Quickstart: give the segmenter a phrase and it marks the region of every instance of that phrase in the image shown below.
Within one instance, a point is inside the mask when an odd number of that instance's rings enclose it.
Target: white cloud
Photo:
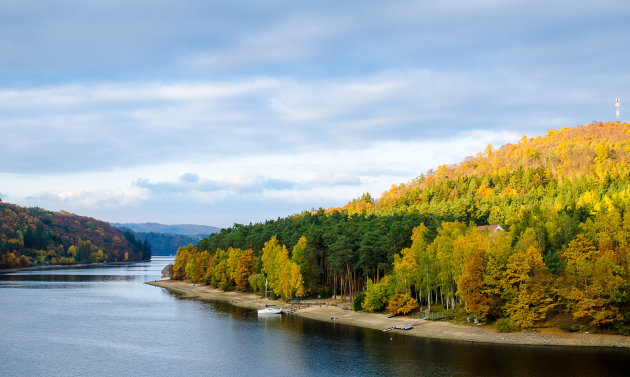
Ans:
[[[430,139],[422,141],[399,141],[375,142],[363,148],[305,151],[298,153],[283,152],[228,156],[218,161],[191,160],[184,163],[171,162],[140,166],[99,173],[54,175],[46,177],[31,175],[0,174],[0,181],[12,183],[3,187],[4,191],[20,204],[70,210],[82,213],[102,213],[106,216],[112,216],[111,209],[116,208],[129,212],[133,208],[141,208],[151,205],[161,209],[163,216],[176,210],[182,201],[199,203],[211,207],[205,210],[212,212],[215,207],[220,207],[223,214],[207,214],[208,218],[223,222],[206,222],[217,225],[229,225],[234,222],[248,223],[254,219],[238,209],[247,202],[253,217],[260,219],[259,209],[268,206],[269,201],[286,201],[293,212],[332,205],[342,205],[366,192],[378,197],[393,184],[405,182],[438,165],[458,162],[482,150],[488,144],[499,146],[507,142],[516,142],[520,137],[521,133],[482,131],[459,133],[450,139]],[[41,186],[51,187],[43,192]]]
[[[508,121],[510,129],[530,127],[543,131],[544,124],[533,122],[526,125],[516,117],[510,118],[499,107],[527,105],[558,93],[547,93],[541,86],[518,79],[505,80],[500,85],[492,84],[482,75],[416,70],[376,74],[357,79],[312,81],[267,78],[203,83],[77,85],[21,90],[0,90],[0,133],[0,159],[12,162],[0,165],[4,171],[23,172],[59,172],[103,170],[132,165],[140,165],[177,160],[185,161],[201,156],[213,160],[227,155],[273,153],[278,150],[297,152],[304,150],[334,150],[346,148],[364,148],[375,141],[420,140],[424,137],[441,138],[453,132],[436,124],[447,125],[454,132],[477,128],[498,129]],[[537,118],[550,118],[543,111]],[[577,98],[592,98],[586,92]],[[484,98],[484,102],[474,106],[478,98]],[[488,115],[487,110],[497,110],[496,114]]]
[[[119,189],[76,190],[78,191],[59,191],[55,190],[46,192],[40,192],[25,198],[25,202],[34,203],[41,202],[48,203],[56,208],[73,208],[94,209],[103,208],[107,209],[129,207],[147,198],[147,191],[132,187],[127,188]]]
[[[74,206],[77,210],[115,216],[130,206],[149,216],[167,216],[161,212],[192,216],[194,211],[222,212],[221,222],[232,216],[247,223],[247,213],[263,218],[282,211],[344,202],[369,190],[376,197],[391,184],[404,181],[443,163],[454,163],[483,149],[488,142],[497,146],[521,135],[543,135],[547,128],[580,125],[595,119],[614,119],[613,98],[630,98],[630,77],[625,66],[628,53],[617,44],[628,37],[629,2],[618,0],[580,3],[513,0],[379,1],[350,2],[228,1],[147,2],[99,1],[97,5],[73,0],[60,0],[53,9],[22,1],[0,2],[0,187],[6,197],[29,205]]]
[[[361,184],[360,178],[352,174],[341,172],[330,172],[328,173],[319,173],[314,175],[311,180],[306,182],[303,186],[310,187],[332,186],[345,185],[352,186],[356,186]]]

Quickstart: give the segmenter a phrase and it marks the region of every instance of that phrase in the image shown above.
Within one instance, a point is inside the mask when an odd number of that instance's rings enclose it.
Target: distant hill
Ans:
[[[69,264],[91,262],[111,262],[148,260],[152,256],[149,244],[138,241],[131,233],[122,231],[102,221],[65,212],[55,212],[37,208],[27,208],[0,201],[0,269],[33,266],[31,265]]]
[[[111,225],[120,228],[127,228],[139,233],[159,233],[194,236],[201,235],[206,236],[220,231],[220,228],[211,226],[188,224],[182,224],[168,225],[156,223],[111,223]]]
[[[136,238],[141,241],[147,241],[151,247],[152,255],[175,255],[179,247],[194,244],[211,234],[219,232],[219,228],[210,226],[189,224],[184,224],[168,225],[156,223],[111,223],[116,227],[133,232]]]

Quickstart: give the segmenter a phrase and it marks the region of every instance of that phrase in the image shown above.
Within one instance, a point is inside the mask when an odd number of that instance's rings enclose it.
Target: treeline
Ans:
[[[147,242],[139,242],[130,232],[123,232],[105,222],[64,212],[54,212],[36,208],[27,208],[0,202],[0,269],[52,264],[67,264],[91,262],[107,262],[146,260],[151,259],[151,249]]]
[[[569,326],[616,329],[627,333],[630,293],[630,238],[630,170],[627,160],[630,155],[630,124],[602,123],[550,132],[544,137],[522,140],[518,145],[507,145],[496,151],[489,147],[483,153],[456,166],[443,166],[406,184],[395,186],[375,201],[368,193],[342,208],[309,212],[260,224],[236,225],[200,241],[196,250],[210,254],[231,248],[251,249],[254,257],[262,258],[264,246],[274,236],[291,251],[302,237],[306,239],[300,270],[306,295],[337,294],[354,297],[363,292],[357,306],[370,312],[388,308],[393,312],[407,312],[419,305],[440,305],[447,309],[464,308],[481,320],[494,320],[514,328],[535,326],[553,318],[565,318]],[[504,230],[485,234],[477,226],[499,223]],[[259,260],[251,274],[266,274]]]
[[[395,258],[393,271],[378,283],[369,283],[361,305],[364,310],[377,311],[387,308],[394,314],[407,312],[421,305],[439,304],[447,310],[454,310],[460,305],[464,305],[468,313],[482,320],[497,320],[504,326],[515,328],[529,328],[553,318],[565,318],[556,324],[568,330],[580,325],[595,329],[615,329],[625,334],[630,334],[630,255],[627,250],[630,243],[630,213],[623,216],[614,208],[609,207],[581,225],[577,235],[545,263],[541,235],[533,228],[528,228],[520,235],[500,230],[490,231],[457,222],[445,222],[438,230],[437,236],[431,240],[424,224],[414,229],[411,246],[402,250]]]
[[[220,250],[238,249],[242,250],[251,249],[255,256],[262,257],[266,243],[274,238],[291,250],[290,257],[295,258],[294,252],[301,239],[308,240],[300,257],[301,273],[305,282],[305,294],[310,295],[318,294],[327,296],[334,294],[354,295],[364,287],[368,279],[378,280],[391,269],[394,255],[390,250],[397,250],[410,245],[411,230],[420,223],[426,222],[436,228],[442,219],[428,218],[414,214],[404,214],[385,217],[354,215],[338,212],[327,214],[321,210],[315,213],[306,212],[299,216],[268,221],[263,224],[233,226],[200,241],[196,247],[197,251],[215,254]],[[255,272],[262,272],[262,265],[258,264]],[[178,256],[185,249],[180,249]]]
[[[252,249],[244,250],[230,247],[226,250],[219,249],[213,254],[203,251],[192,245],[186,246],[179,249],[173,265],[169,265],[163,273],[176,280],[189,279],[196,283],[201,282],[215,286],[225,290],[232,289],[243,291],[265,292],[268,286],[270,292],[286,300],[302,297],[306,294],[302,272],[306,270],[305,250],[306,240],[303,236],[293,248],[292,257],[289,257],[289,253],[285,245],[281,245],[275,236],[263,245],[261,256],[256,258]]]

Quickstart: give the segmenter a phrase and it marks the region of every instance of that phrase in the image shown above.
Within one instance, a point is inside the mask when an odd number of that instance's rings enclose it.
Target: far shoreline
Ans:
[[[164,280],[149,281],[146,284],[163,288],[183,298],[205,301],[220,301],[229,303],[236,306],[251,309],[259,309],[269,305],[275,305],[292,311],[291,315],[327,322],[333,322],[377,330],[387,329],[395,326],[409,324],[419,320],[406,316],[398,316],[390,318],[385,314],[358,312],[323,303],[322,300],[304,300],[302,304],[291,304],[278,300],[265,300],[253,293],[246,293],[225,291],[206,285],[196,285],[188,281]],[[458,325],[443,321],[429,321],[425,320],[417,324],[410,330],[390,330],[398,334],[426,338],[476,343],[546,346],[589,347],[619,348],[630,349],[630,337],[621,335],[594,334],[584,333],[568,333],[557,330],[546,329],[540,332],[523,331],[515,333],[499,333],[486,328],[475,326]]]
[[[84,263],[69,264],[65,265],[61,264],[39,265],[34,266],[20,267],[8,269],[0,269],[0,274],[8,274],[25,271],[43,271],[63,269],[97,268],[100,267],[117,266],[121,266],[147,261],[141,260],[136,261],[118,262],[106,262]]]

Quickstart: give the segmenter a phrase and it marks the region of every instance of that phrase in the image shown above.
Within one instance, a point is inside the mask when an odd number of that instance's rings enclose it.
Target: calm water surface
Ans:
[[[287,316],[261,319],[254,311],[219,303],[205,303],[180,299],[163,289],[142,284],[147,281],[159,279],[161,270],[170,260],[163,258],[132,266],[24,272],[0,276],[0,376],[73,376],[77,375],[180,376],[324,376],[339,375],[384,376],[620,376],[630,375],[630,351],[611,349],[547,348],[483,345],[422,339]]]

